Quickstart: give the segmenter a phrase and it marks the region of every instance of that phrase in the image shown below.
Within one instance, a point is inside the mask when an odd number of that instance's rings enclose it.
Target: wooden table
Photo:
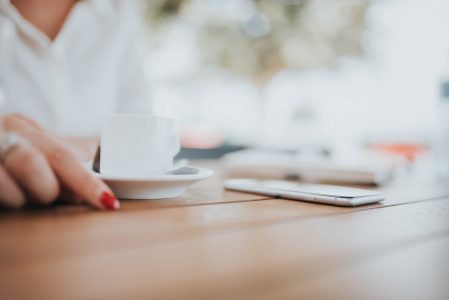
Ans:
[[[60,205],[48,208],[27,210],[19,212],[0,212],[0,299],[297,299],[449,299],[449,183],[424,180],[410,180],[382,188],[388,197],[384,203],[355,208],[342,208],[226,191],[221,188],[222,180],[219,175],[196,185],[184,196],[176,199],[152,201],[122,201],[122,209],[118,212],[99,212],[83,206]]]

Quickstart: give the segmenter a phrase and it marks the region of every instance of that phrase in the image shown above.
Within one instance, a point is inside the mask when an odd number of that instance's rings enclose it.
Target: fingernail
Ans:
[[[112,210],[116,210],[120,208],[120,204],[116,197],[111,193],[107,191],[103,191],[100,197],[100,201],[103,206],[108,209]]]

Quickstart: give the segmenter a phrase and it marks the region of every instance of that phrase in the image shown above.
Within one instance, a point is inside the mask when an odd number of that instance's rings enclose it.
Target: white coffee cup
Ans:
[[[170,170],[173,166],[173,159],[180,149],[180,142],[175,127],[174,121],[168,118],[149,115],[114,114],[108,117],[102,133],[101,140],[100,173],[104,174],[122,176],[144,176],[160,174],[164,174]]]

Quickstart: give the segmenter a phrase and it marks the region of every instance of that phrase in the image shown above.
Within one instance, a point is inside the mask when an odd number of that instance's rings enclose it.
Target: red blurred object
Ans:
[[[428,150],[428,146],[423,144],[405,143],[381,143],[375,144],[370,145],[370,148],[384,153],[391,154],[400,155],[406,158],[408,161],[413,162],[417,156],[424,153]]]
[[[181,137],[181,145],[186,148],[205,149],[210,149],[215,148],[223,144],[223,139],[221,135],[217,132],[210,130],[191,130],[182,132]]]

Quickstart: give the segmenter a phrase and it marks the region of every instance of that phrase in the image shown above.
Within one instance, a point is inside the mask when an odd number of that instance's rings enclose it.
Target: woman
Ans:
[[[95,153],[102,124],[106,116],[111,113],[147,113],[151,112],[142,66],[143,62],[145,40],[138,1],[118,0],[0,0],[0,204],[9,207],[21,207],[28,200],[43,204],[51,203],[60,197],[75,201],[84,201],[98,208],[117,209],[120,204],[107,186],[83,167],[81,161],[91,159]]]

